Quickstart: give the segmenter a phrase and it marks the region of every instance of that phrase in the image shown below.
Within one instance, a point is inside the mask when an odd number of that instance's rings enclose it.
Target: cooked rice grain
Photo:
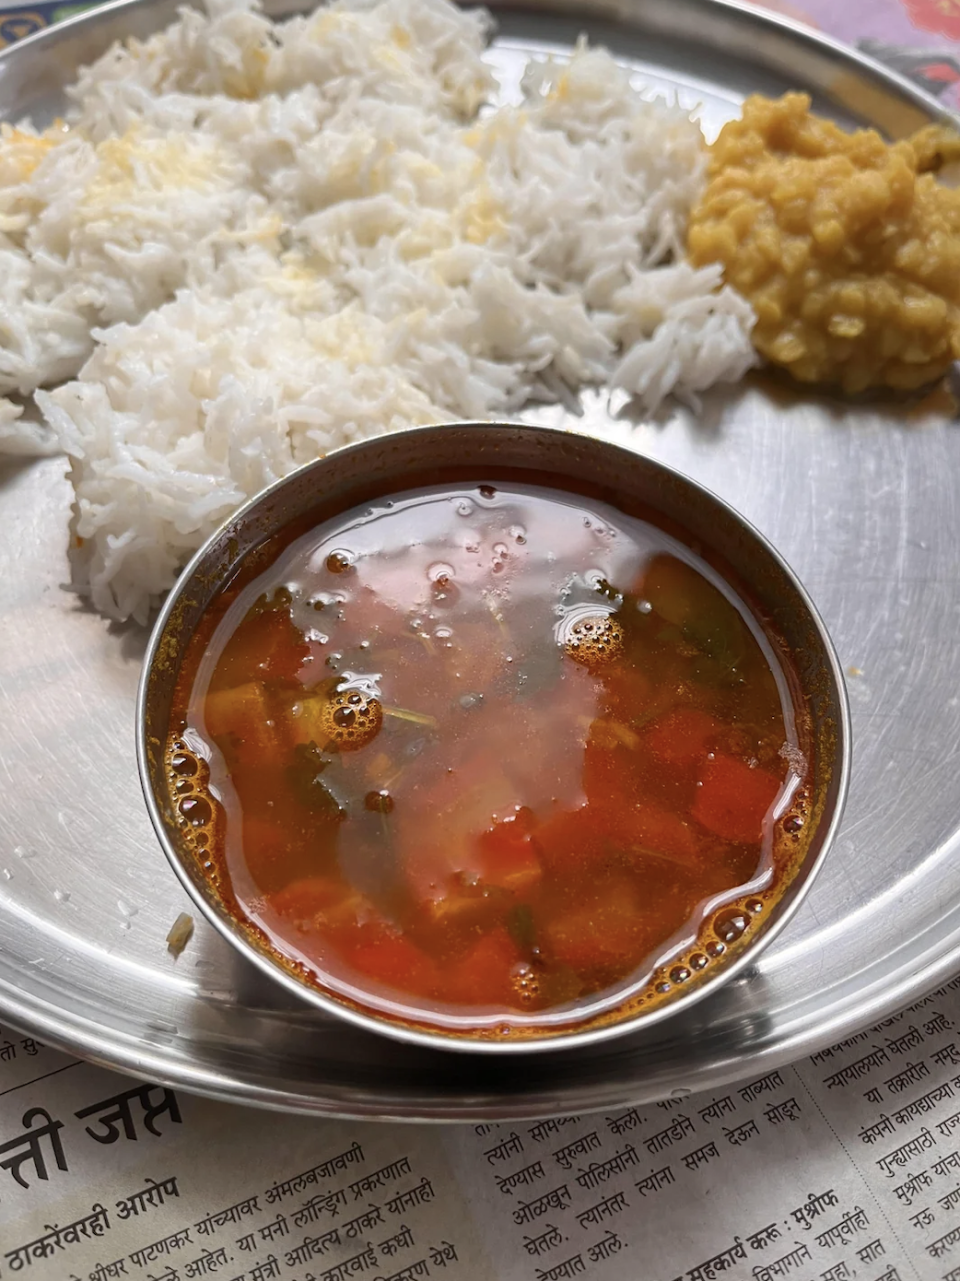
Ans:
[[[75,496],[76,584],[105,615],[144,620],[190,554],[240,502],[277,477],[339,445],[412,424],[513,414],[526,402],[592,383],[621,387],[652,411],[670,394],[690,398],[717,381],[738,379],[753,360],[751,309],[708,268],[696,272],[681,260],[688,211],[703,186],[704,148],[698,125],[676,106],[646,100],[607,53],[581,45],[568,63],[533,62],[524,74],[522,105],[481,109],[496,89],[483,55],[490,20],[439,0],[339,0],[313,15],[274,25],[251,4],[217,2],[206,15],[185,10],[173,26],[147,41],[113,49],[78,77],[66,130],[8,129],[0,149],[0,251],[7,265],[0,303],[0,391],[37,394],[46,427],[24,424],[11,402],[0,402],[0,449],[49,449],[51,434],[70,457]]]

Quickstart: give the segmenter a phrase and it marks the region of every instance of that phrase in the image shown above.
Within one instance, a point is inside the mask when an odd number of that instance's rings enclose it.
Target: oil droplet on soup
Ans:
[[[346,514],[290,541],[268,570],[222,593],[191,643],[177,696],[181,713],[168,759],[172,791],[194,778],[195,760],[180,749],[191,735],[207,744],[210,797],[177,795],[184,823],[203,821],[210,855],[241,912],[291,965],[359,1004],[449,1026],[528,1024],[542,1012],[587,1012],[629,988],[662,994],[689,987],[750,930],[777,878],[782,813],[801,784],[797,719],[780,659],[745,604],[719,574],[659,527],[563,490],[498,482],[424,489]]]

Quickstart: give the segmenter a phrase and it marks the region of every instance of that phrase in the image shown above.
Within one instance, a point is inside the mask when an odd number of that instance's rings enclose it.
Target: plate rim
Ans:
[[[570,1112],[601,1111],[616,1105],[609,1099],[588,1106],[574,1098],[559,1107],[554,1103],[526,1106],[523,1096],[491,1096],[490,1100],[438,1102],[426,1112],[416,1098],[408,1107],[385,1106],[382,1100],[340,1086],[318,1093],[274,1089],[250,1078],[230,1077],[201,1063],[165,1054],[162,1046],[133,1042],[125,1033],[113,1028],[109,1045],[84,1019],[50,1003],[43,995],[31,998],[5,979],[0,979],[0,1019],[57,1049],[103,1067],[226,1102],[270,1110],[343,1118],[433,1123],[533,1119]],[[773,1046],[754,1048],[743,1057],[711,1062],[690,1078],[690,1088],[678,1082],[637,1094],[638,1103],[733,1083],[754,1072],[782,1067],[873,1024],[930,992],[958,969],[960,942],[949,938],[921,953],[922,964],[904,970],[896,983],[858,1001],[855,1012],[848,1010],[849,998],[833,1007],[839,1011],[812,1031],[805,1025]],[[871,56],[780,14],[762,10],[743,0],[682,0],[687,9],[727,13],[737,24],[763,31],[775,31],[842,64],[850,64],[914,104],[932,119],[955,125],[959,118],[925,90]],[[79,32],[92,30],[128,13],[143,14],[173,9],[169,0],[109,0],[105,5],[73,16],[0,51],[0,75],[32,53],[46,54]],[[524,6],[524,13],[579,15],[631,22],[623,6],[603,6],[603,12],[537,0],[535,9]],[[280,18],[319,7],[310,3],[292,11],[279,0],[268,0],[264,11]],[[498,7],[509,12],[517,8],[508,2]],[[186,0],[186,8],[200,8],[195,0]],[[154,29],[160,31],[167,20],[164,16]]]

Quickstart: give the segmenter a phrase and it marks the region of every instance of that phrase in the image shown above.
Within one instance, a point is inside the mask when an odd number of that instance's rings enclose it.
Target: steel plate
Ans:
[[[145,635],[104,622],[64,590],[69,492],[62,459],[0,466],[0,1017],[98,1062],[221,1098],[304,1112],[407,1119],[492,1119],[611,1108],[719,1085],[817,1050],[937,985],[960,964],[960,709],[955,638],[960,630],[960,436],[943,391],[921,401],[854,408],[758,377],[708,398],[700,414],[677,410],[636,427],[596,397],[577,421],[546,409],[535,420],[610,433],[687,473],[734,504],[776,544],[804,581],[831,631],[849,676],[855,761],[846,818],[829,860],[803,908],[754,969],[712,998],[652,1032],[576,1051],[492,1060],[404,1047],[326,1018],[270,983],[203,923],[178,961],[163,941],[176,916],[190,906],[152,834],[137,782],[132,714]],[[501,36],[491,55],[513,94],[520,65],[530,51],[565,50],[583,29],[652,81],[701,106],[708,133],[735,112],[744,92],[809,88],[819,109],[845,123],[869,121],[898,136],[942,114],[933,100],[878,66],[777,18],[718,0],[624,0],[565,6],[500,8]],[[33,38],[0,56],[0,115],[55,115],[77,66],[124,33],[147,34],[173,18],[174,0],[124,0]]]

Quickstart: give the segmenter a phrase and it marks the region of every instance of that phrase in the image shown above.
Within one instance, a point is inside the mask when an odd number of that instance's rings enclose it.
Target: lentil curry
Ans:
[[[802,381],[837,385],[850,394],[874,388],[914,389],[940,377],[960,355],[960,192],[937,180],[936,170],[960,157],[960,136],[932,125],[906,140],[888,145],[874,129],[849,133],[811,113],[809,96],[793,92],[775,101],[754,95],[745,101],[741,118],[726,124],[711,149],[706,190],[690,216],[687,253],[695,266],[721,261],[727,281],[752,303],[757,317],[752,341],[761,355]]]
[[[776,891],[781,854],[804,824],[804,717],[795,711],[784,666],[747,605],[718,573],[672,536],[647,521],[553,487],[498,484],[430,487],[353,511],[294,539],[257,578],[226,588],[207,611],[180,673],[167,760],[169,781],[183,824],[212,874],[225,875],[238,911],[308,978],[368,1008],[455,1028],[501,1020],[498,1030],[599,1008],[636,984],[682,985],[745,933]]]

